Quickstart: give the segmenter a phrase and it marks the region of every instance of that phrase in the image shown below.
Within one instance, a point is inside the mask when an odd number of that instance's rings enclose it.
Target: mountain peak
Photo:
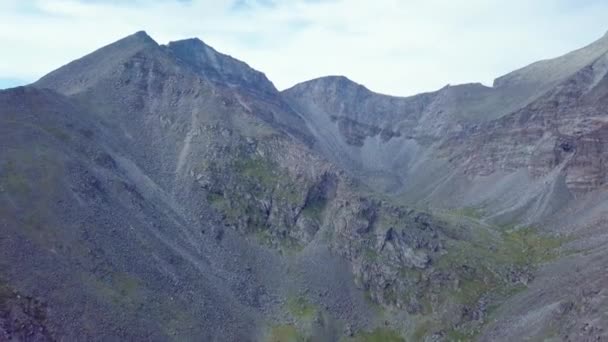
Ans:
[[[144,50],[150,50],[159,49],[159,45],[144,31],[139,31],[99,49],[56,70],[43,77],[33,85],[42,88],[52,88],[64,94],[68,95],[80,92],[88,88],[104,76],[112,72],[119,65],[138,53]]]
[[[146,31],[142,30],[140,30],[131,35],[124,38],[124,39],[128,39],[135,40],[145,43],[150,43],[156,45],[158,45],[156,41],[150,36],[148,35]]]
[[[102,48],[97,50],[88,56],[104,51],[107,52],[111,50],[116,51],[121,50],[126,52],[129,51],[140,50],[149,47],[158,47],[159,45],[155,40],[144,31],[138,31],[121,39]]]
[[[319,91],[323,92],[332,89],[336,91],[346,92],[355,91],[370,91],[365,86],[353,81],[346,76],[338,75],[332,75],[328,76],[325,76],[299,83],[290,88],[285,90],[285,92],[302,91]]]
[[[200,38],[196,37],[190,37],[192,38],[187,38],[169,42],[168,45],[176,45],[185,44],[196,45],[200,45],[204,46],[209,47],[208,45],[203,42]]]
[[[230,86],[234,86],[269,94],[276,94],[276,89],[263,73],[252,68],[246,63],[226,54],[219,52],[198,38],[190,38],[171,42],[164,47],[172,54],[172,55],[189,66],[197,73],[203,77],[215,83]]]
[[[330,75],[317,78],[316,78],[302,83],[309,83],[307,82],[318,83],[329,83],[329,84],[333,83],[337,83],[345,85],[360,85],[347,77],[343,75]]]

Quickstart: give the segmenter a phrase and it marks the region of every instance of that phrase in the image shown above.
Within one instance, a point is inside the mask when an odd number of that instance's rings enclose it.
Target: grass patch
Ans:
[[[267,342],[307,342],[311,340],[305,337],[304,335],[300,333],[294,325],[278,325],[271,328],[270,333],[267,339]]]
[[[327,205],[327,199],[323,198],[314,198],[307,201],[303,209],[302,210],[302,214],[307,217],[315,220],[319,222],[322,220],[322,215]]]
[[[107,281],[99,279],[92,275],[83,275],[83,282],[90,288],[94,290],[94,295],[104,302],[114,305],[122,309],[125,309],[130,312],[134,312],[145,302],[144,289],[138,279],[126,273],[118,272],[111,274],[111,276]]]
[[[448,241],[447,246],[448,253],[434,262],[434,270],[456,274],[459,285],[455,288],[447,289],[441,294],[442,300],[450,301],[454,300],[458,303],[466,305],[475,305],[483,295],[490,295],[495,299],[505,298],[525,288],[525,279],[529,273],[541,264],[552,260],[558,255],[557,250],[563,243],[563,239],[547,235],[541,235],[532,228],[526,228],[506,232],[492,237],[486,236],[475,241],[455,240]],[[517,279],[522,279],[523,283]]]
[[[254,230],[254,236],[258,243],[278,250],[282,253],[284,253],[288,255],[292,255],[302,250],[304,246],[299,243],[297,239],[289,236],[280,237],[273,235],[271,230],[266,229],[259,227]]]
[[[164,298],[159,304],[158,310],[161,314],[160,320],[162,329],[169,337],[173,341],[183,341],[188,336],[192,334],[186,332],[200,324],[199,320],[193,316],[191,312],[184,310],[183,304],[178,301],[173,301],[168,298]]]
[[[220,208],[224,206],[226,201],[223,195],[221,194],[211,192],[207,194],[207,199],[211,205],[217,208]]]
[[[373,309],[374,314],[378,316],[378,317],[382,317],[385,313],[386,312],[384,307],[377,302],[374,298],[372,298],[371,292],[367,289],[364,293],[364,298],[367,303],[371,309]]]
[[[426,320],[428,321],[422,321],[417,324],[416,323],[416,328],[414,332],[411,336],[413,341],[423,341],[425,337],[431,333],[434,325],[433,322]]]
[[[565,239],[548,235],[542,235],[536,232],[536,230],[530,227],[520,229],[510,230],[503,233],[504,243],[503,247],[505,254],[509,256],[517,265],[536,264],[547,262],[552,260],[558,255],[557,250],[565,241]]]
[[[445,247],[448,253],[434,260],[432,264],[432,272],[454,276],[457,282],[442,284],[432,301],[431,311],[424,307],[421,325],[417,326],[411,337],[415,340],[420,340],[434,331],[445,331],[447,341],[473,341],[483,326],[483,322],[487,322],[504,300],[525,289],[536,268],[540,265],[555,259],[559,254],[558,248],[565,242],[563,238],[542,234],[532,227],[508,230],[494,230],[490,227],[479,225],[471,225],[454,234],[461,238],[445,239]],[[459,304],[474,309],[482,298],[490,302],[485,311],[486,316],[482,322],[454,326],[441,318],[441,308],[446,304]],[[426,290],[418,296],[420,304],[431,299],[431,294]],[[415,279],[413,274],[405,270],[400,272],[400,276],[410,279]]]
[[[287,308],[294,317],[299,320],[309,320],[313,319],[317,312],[316,307],[310,303],[303,297],[296,297],[292,298],[289,298],[287,302]]]
[[[474,341],[475,337],[476,336],[478,332],[463,332],[459,330],[455,329],[451,329],[447,331],[446,332],[446,339],[447,341],[458,342],[463,342]]]
[[[382,328],[378,328],[370,332],[361,332],[352,337],[346,338],[341,341],[345,342],[405,342],[405,339],[399,335],[396,331],[390,329]]]
[[[14,161],[13,160],[9,160],[0,174],[0,191],[8,192],[9,194],[20,195],[26,195],[30,193],[30,187],[27,180],[24,176],[22,172],[18,170]]]
[[[11,206],[6,206],[0,209],[0,214],[5,216],[5,210],[11,219],[18,223],[19,233],[22,233],[34,242],[46,248],[53,248],[56,240],[58,229],[55,223],[56,214],[54,207],[59,199],[59,194],[63,185],[61,181],[62,177],[65,173],[60,160],[44,148],[40,147],[32,148],[28,147],[24,149],[7,149],[4,163],[0,167],[0,192],[6,193],[17,208],[28,208],[28,211],[14,211]]]
[[[368,261],[374,261],[378,260],[380,256],[379,255],[376,251],[371,248],[365,248],[363,252],[363,257]]]
[[[259,182],[261,186],[269,187],[273,186],[277,181],[277,175],[275,171],[276,167],[263,159],[259,158],[248,158],[246,159],[240,159],[236,162],[235,167],[236,171],[246,177],[254,179]]]
[[[0,279],[0,310],[4,310],[8,300],[9,300],[14,296],[13,292],[9,286]]]
[[[465,217],[477,220],[480,220],[484,215],[483,211],[481,211],[481,209],[473,207],[464,207],[462,208],[454,209],[449,211],[449,214],[456,216]]]
[[[278,189],[278,193],[276,193],[277,197],[283,201],[287,203],[294,204],[300,203],[302,199],[301,191],[299,190],[297,185],[293,184],[285,174],[281,178],[282,183],[285,183]]]

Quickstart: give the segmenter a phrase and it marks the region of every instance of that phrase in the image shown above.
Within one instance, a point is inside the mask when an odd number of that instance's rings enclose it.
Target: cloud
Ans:
[[[608,14],[608,3],[600,0],[469,0],[465,1],[443,0],[265,0],[138,0],[129,2],[113,0],[4,0],[0,5],[0,44],[4,46],[0,77],[33,81],[48,72],[99,47],[139,30],[145,30],[161,43],[196,36],[221,51],[243,60],[265,73],[281,89],[305,80],[330,74],[342,74],[376,91],[398,95],[406,95],[436,89],[448,83],[482,82],[489,85],[495,77],[539,59],[553,57],[582,46],[600,37],[608,28],[605,19]]]

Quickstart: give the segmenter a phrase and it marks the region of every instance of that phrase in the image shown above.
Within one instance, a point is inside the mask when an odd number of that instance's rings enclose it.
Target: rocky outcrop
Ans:
[[[606,80],[606,55],[602,55],[537,100],[521,110],[497,121],[472,127],[446,142],[446,147],[455,151],[455,162],[464,165],[466,172],[479,175],[487,175],[499,171],[512,171],[524,168],[529,170],[530,174],[536,177],[547,175],[557,169],[564,175],[567,187],[575,194],[580,194],[598,189],[605,184],[606,174],[602,166],[605,156],[601,147],[604,141],[606,129],[604,103],[608,89],[605,84]],[[467,146],[459,151],[460,145]]]
[[[25,340],[30,341],[53,341],[54,339],[50,334],[46,326],[47,308],[45,304],[34,298],[22,294],[0,282],[0,339],[7,341],[21,341]]]

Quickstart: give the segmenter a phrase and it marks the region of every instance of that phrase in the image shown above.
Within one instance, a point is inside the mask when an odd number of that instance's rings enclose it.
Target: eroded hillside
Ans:
[[[603,148],[606,38],[574,53],[525,68],[498,79],[494,88],[471,83],[403,99],[377,94],[342,77],[322,78],[280,93],[261,72],[194,39],[160,45],[141,31],[54,71],[31,86],[0,91],[0,223],[0,337],[39,340],[109,340],[118,339],[250,341],[505,340],[532,338],[602,338],[604,317],[598,312],[603,305],[603,218],[604,157]],[[583,281],[586,285],[580,297],[575,290]]]

